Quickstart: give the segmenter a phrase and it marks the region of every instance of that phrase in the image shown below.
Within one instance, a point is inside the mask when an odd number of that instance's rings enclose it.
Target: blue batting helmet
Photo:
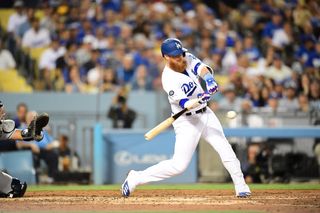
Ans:
[[[164,40],[161,45],[161,50],[163,57],[164,55],[173,56],[177,56],[185,53],[186,51],[187,53],[187,49],[183,48],[182,45],[181,41],[175,38],[169,38],[165,40]]]

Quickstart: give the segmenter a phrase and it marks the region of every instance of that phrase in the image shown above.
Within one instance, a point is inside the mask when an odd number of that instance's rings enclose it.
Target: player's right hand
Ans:
[[[199,100],[200,104],[202,104],[208,102],[210,100],[211,96],[208,92],[206,92],[198,94],[198,98],[200,98],[200,102]]]

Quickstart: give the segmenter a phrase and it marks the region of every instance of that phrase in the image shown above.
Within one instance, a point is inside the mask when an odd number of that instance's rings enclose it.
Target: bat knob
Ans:
[[[144,136],[146,140],[151,140],[151,137],[147,134],[144,135]]]

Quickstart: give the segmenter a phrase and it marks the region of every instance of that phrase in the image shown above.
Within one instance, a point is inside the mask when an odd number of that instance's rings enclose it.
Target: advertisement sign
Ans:
[[[109,162],[108,168],[106,171],[107,182],[112,183],[122,183],[130,170],[143,170],[164,160],[167,160],[171,158],[174,152],[175,136],[173,131],[168,131],[159,135],[151,141],[146,141],[144,138],[144,132],[139,133],[125,132],[112,132],[104,135],[104,141],[107,145],[107,162]],[[178,176],[161,181],[161,183],[192,183],[197,181],[197,155],[196,151],[186,171],[179,175]]]

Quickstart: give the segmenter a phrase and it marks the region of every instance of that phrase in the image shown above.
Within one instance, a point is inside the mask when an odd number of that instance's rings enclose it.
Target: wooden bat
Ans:
[[[193,99],[189,101],[192,101],[188,107],[189,108],[184,108],[184,109],[168,118],[146,133],[144,136],[146,140],[150,140],[152,139],[160,133],[166,129],[177,119],[187,111],[196,105],[201,99],[202,98],[197,99]]]

